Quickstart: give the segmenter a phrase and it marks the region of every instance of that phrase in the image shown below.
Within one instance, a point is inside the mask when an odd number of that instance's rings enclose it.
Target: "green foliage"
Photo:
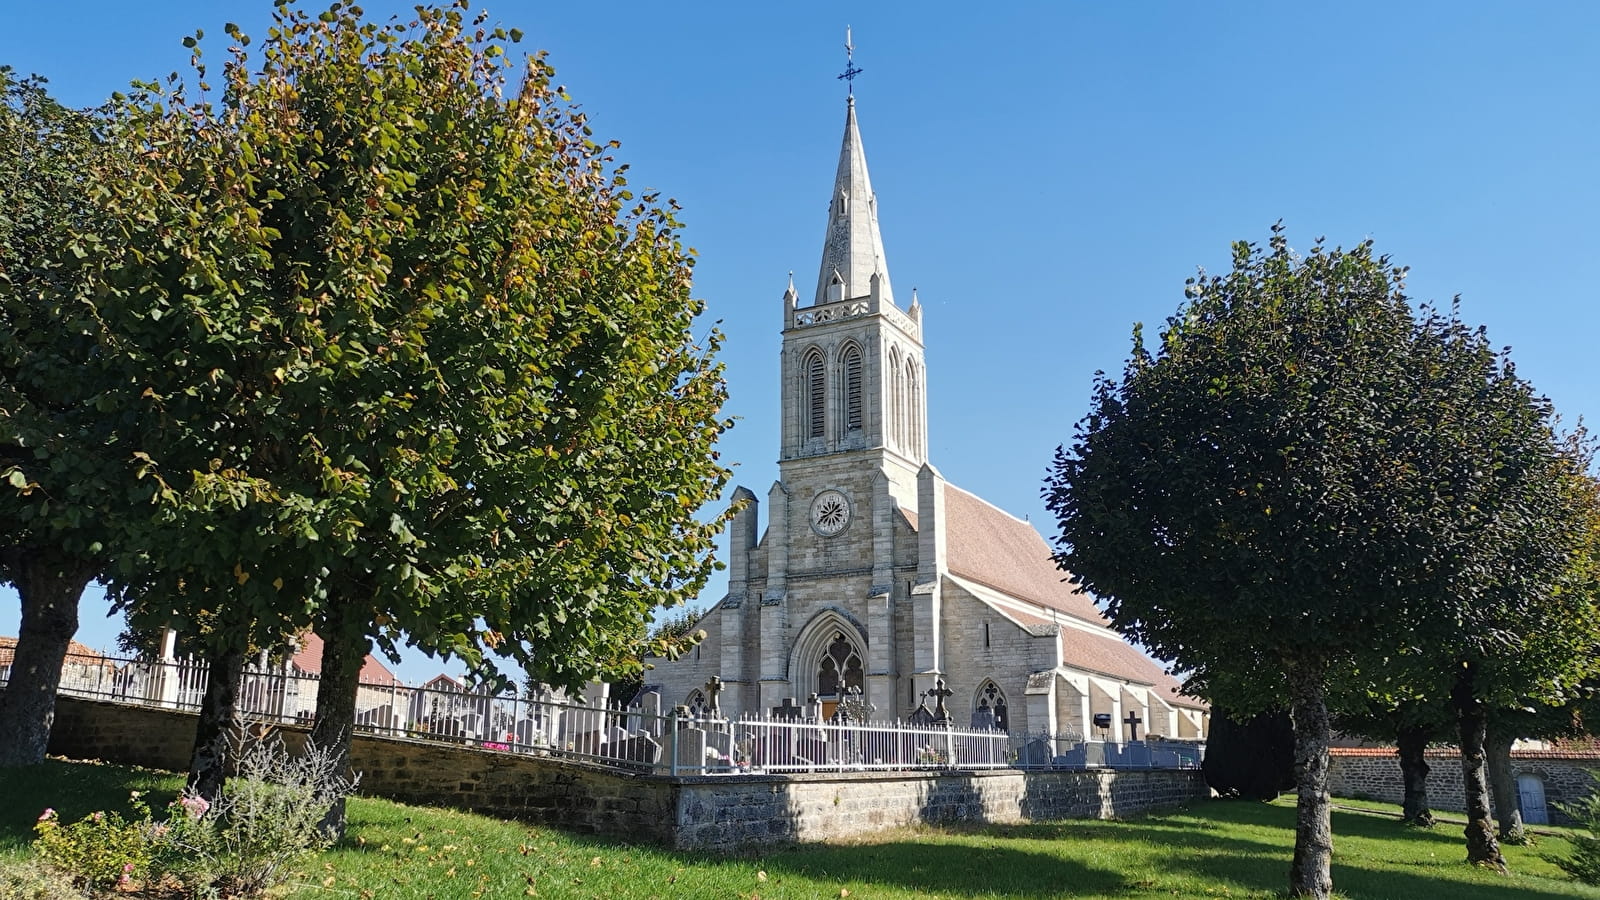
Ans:
[[[1278,709],[1262,712],[1236,723],[1223,709],[1213,707],[1203,767],[1206,782],[1220,797],[1235,797],[1263,801],[1271,800],[1294,785],[1294,739],[1293,726],[1287,713]]]
[[[1561,804],[1560,809],[1587,830],[1587,834],[1576,834],[1571,837],[1571,853],[1566,856],[1552,855],[1549,859],[1574,878],[1587,884],[1600,885],[1600,774],[1592,773],[1596,782],[1593,791],[1581,800],[1571,804]]]
[[[318,827],[327,806],[352,792],[355,786],[338,774],[333,754],[310,745],[299,755],[289,754],[276,734],[247,742],[237,755],[238,770],[214,804],[187,794],[169,804],[164,819],[157,822],[141,792],[132,792],[132,821],[115,812],[98,811],[67,825],[48,808],[35,825],[35,848],[40,858],[83,888],[94,891],[143,889],[148,892],[187,896],[256,897],[287,879],[292,865],[329,846],[333,839]]]
[[[35,846],[41,858],[70,877],[77,887],[108,891],[142,878],[150,862],[148,809],[142,822],[129,822],[116,812],[95,812],[75,822],[63,824],[53,809],[46,809],[35,826],[37,837]]]
[[[67,109],[48,97],[42,78],[19,78],[8,66],[0,69],[0,232],[0,536],[0,550],[38,545],[77,558],[101,560],[117,529],[142,498],[128,495],[132,477],[127,414],[109,403],[116,388],[103,369],[81,366],[96,349],[96,309],[79,294],[80,283],[73,264],[84,242],[102,239],[110,218],[92,185],[116,176],[115,154],[104,140],[116,123],[107,113]],[[0,580],[18,576],[5,567],[12,554],[0,552]]]
[[[142,152],[132,177],[105,185],[109,206],[141,212],[118,220],[118,240],[92,245],[77,266],[104,310],[102,332],[154,434],[138,471],[162,501],[115,590],[143,627],[165,624],[231,641],[248,628],[263,646],[281,634],[316,625],[330,641],[405,642],[482,667],[505,657],[539,681],[573,687],[630,657],[649,609],[693,597],[708,576],[718,519],[703,524],[693,515],[726,481],[713,446],[727,424],[716,330],[694,331],[703,304],[689,296],[692,256],[679,244],[674,204],[652,193],[635,198],[609,152],[555,86],[542,54],[515,62],[505,32],[484,26],[461,5],[419,8],[414,22],[367,23],[357,7],[336,4],[319,17],[283,3],[259,46],[235,36],[216,93],[150,84],[122,110]],[[191,48],[198,82],[210,78],[199,35]]]
[[[333,838],[319,828],[322,815],[333,802],[350,794],[355,786],[340,775],[333,754],[309,744],[301,755],[289,755],[277,735],[248,742],[237,755],[237,773],[225,783],[219,800],[208,806],[196,797],[175,801],[163,830],[153,844],[149,878],[154,885],[175,884],[194,894],[218,893],[222,896],[257,896],[289,877],[290,866],[331,845]]]
[[[1101,377],[1072,447],[1059,450],[1044,494],[1060,524],[1058,561],[1103,602],[1118,627],[1156,653],[1194,672],[1197,691],[1244,714],[1272,703],[1285,689],[1279,673],[1295,668],[1324,672],[1337,703],[1423,695],[1423,673],[1453,677],[1432,651],[1448,644],[1480,661],[1502,654],[1545,662],[1588,657],[1571,651],[1594,624],[1593,598],[1554,588],[1572,559],[1576,533],[1565,483],[1583,469],[1582,454],[1554,437],[1549,403],[1534,395],[1509,362],[1452,312],[1414,315],[1403,292],[1403,272],[1366,243],[1346,252],[1316,243],[1304,257],[1292,254],[1279,227],[1266,250],[1240,243],[1229,275],[1190,279],[1189,300],[1169,322],[1153,354],[1136,331],[1133,354],[1120,378]],[[1539,681],[1559,690],[1581,666]]]

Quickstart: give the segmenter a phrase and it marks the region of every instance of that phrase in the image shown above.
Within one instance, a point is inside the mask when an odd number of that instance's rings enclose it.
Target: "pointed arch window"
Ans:
[[[821,352],[813,351],[806,357],[804,366],[807,438],[822,438],[825,432],[826,400],[826,375],[824,361]]]
[[[846,419],[846,431],[859,431],[863,426],[863,370],[862,355],[859,347],[852,345],[845,352],[843,362],[845,389]]]
[[[901,406],[901,380],[900,355],[897,348],[892,348],[889,355],[889,364],[887,368],[888,395],[887,399],[888,427],[884,429],[887,440],[896,447],[900,446]]]
[[[838,697],[851,688],[863,688],[863,666],[860,654],[842,632],[837,632],[824,653],[817,670],[817,694],[823,697]]]
[[[1009,731],[1008,714],[1009,710],[1004,693],[993,680],[986,679],[977,692],[971,723],[972,728],[990,728],[1001,731]]]
[[[706,717],[709,705],[703,692],[696,688],[690,692],[685,701],[685,705],[688,709],[691,716],[697,719]]]

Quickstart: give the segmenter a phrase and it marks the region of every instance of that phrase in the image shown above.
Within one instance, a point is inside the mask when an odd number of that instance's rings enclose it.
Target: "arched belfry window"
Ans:
[[[900,362],[901,358],[897,348],[890,348],[889,363],[886,369],[888,385],[887,407],[889,420],[885,432],[889,442],[898,447],[900,443],[900,431],[902,418],[901,405],[902,384]]]
[[[1004,692],[991,680],[986,680],[979,688],[975,698],[971,724],[973,728],[991,728],[1002,731],[1009,731],[1008,706]]]
[[[863,417],[863,372],[862,355],[859,347],[852,345],[846,349],[843,359],[846,417],[845,427],[847,431],[856,431],[862,429]]]
[[[907,358],[906,367],[907,401],[907,449],[915,452],[921,447],[921,397],[919,376],[914,359]]]
[[[820,352],[813,351],[806,356],[803,366],[806,414],[806,434],[809,439],[823,437],[825,433],[826,401],[826,376],[824,359]]]
[[[817,694],[823,697],[838,697],[851,688],[863,688],[863,666],[861,656],[842,631],[836,632],[833,639],[826,648],[817,670]]]

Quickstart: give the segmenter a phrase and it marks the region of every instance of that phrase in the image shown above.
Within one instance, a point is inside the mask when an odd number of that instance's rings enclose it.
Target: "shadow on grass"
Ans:
[[[1041,897],[1041,886],[1071,886],[1074,892],[1115,894],[1127,888],[1129,880],[1121,871],[1097,867],[1047,854],[1027,852],[1003,846],[986,847],[976,854],[947,844],[913,840],[854,847],[808,848],[778,854],[761,860],[766,871],[827,883],[846,882],[894,887],[921,895],[1007,897]]]
[[[126,816],[132,813],[128,804],[130,792],[136,790],[149,794],[146,800],[158,817],[169,802],[176,798],[183,783],[183,776],[160,771],[88,762],[71,762],[51,759],[38,766],[0,769],[0,837],[0,851],[13,850],[30,844],[35,836],[33,828],[43,810],[53,807],[63,821],[76,821],[97,810],[116,811]]]

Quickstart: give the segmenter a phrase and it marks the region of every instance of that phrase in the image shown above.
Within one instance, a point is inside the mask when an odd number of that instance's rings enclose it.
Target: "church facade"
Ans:
[[[740,508],[732,520],[728,594],[697,623],[708,638],[678,661],[657,660],[647,678],[667,706],[701,707],[713,676],[720,678],[719,705],[724,715],[758,714],[809,703],[827,718],[847,696],[872,704],[875,719],[905,719],[943,699],[956,725],[993,725],[1019,736],[1091,736],[1095,714],[1109,714],[1116,736],[1131,713],[1150,735],[1203,738],[1207,724],[1205,703],[1182,695],[1175,680],[1114,632],[1086,595],[1063,582],[1045,541],[1030,524],[945,481],[927,458],[926,372],[920,303],[898,306],[890,283],[872,188],[851,97],[814,294],[803,304],[792,282],[783,298],[780,477],[762,501],[743,486],[733,495]]]

